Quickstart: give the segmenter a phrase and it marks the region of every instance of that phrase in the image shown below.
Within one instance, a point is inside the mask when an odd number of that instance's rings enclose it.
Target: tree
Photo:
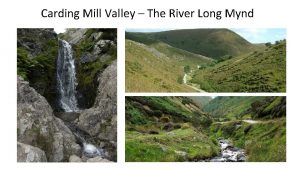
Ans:
[[[265,43],[265,45],[266,47],[270,47],[272,44],[269,42]]]
[[[190,71],[190,66],[188,65],[184,67],[184,71],[185,73],[189,73]]]

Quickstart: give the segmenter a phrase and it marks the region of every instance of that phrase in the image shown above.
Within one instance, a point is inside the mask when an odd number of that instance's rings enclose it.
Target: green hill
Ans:
[[[207,100],[208,97],[138,97],[125,97],[126,136],[125,141],[125,153],[127,162],[154,162],[175,161],[205,161],[220,155],[220,148],[217,140],[224,139],[230,140],[233,146],[244,149],[246,154],[246,161],[286,161],[286,106],[286,97],[258,97],[252,96],[239,97],[235,96],[229,97],[219,96],[207,103],[203,108],[196,104],[194,100]],[[223,118],[227,121],[218,121]]]
[[[197,105],[201,108],[202,108],[206,105],[211,101],[212,101],[212,97],[206,96],[200,97],[194,96],[190,96],[187,98],[189,98]]]
[[[247,119],[270,119],[285,116],[285,103],[286,105],[285,97],[266,97],[260,96],[262,97],[246,96],[224,96],[220,97],[217,97],[205,105],[202,110],[218,120],[224,120]]]
[[[183,49],[187,51],[199,54],[216,59],[226,56],[237,56],[241,54],[246,53],[256,48],[256,46],[252,44],[237,34],[230,30],[226,29],[184,29],[180,30],[173,30],[160,32],[150,33],[136,33],[126,32],[126,39],[130,39],[139,42],[147,44],[157,43],[159,41],[163,42],[177,48]]]
[[[207,67],[203,69],[196,71],[191,82],[194,83],[199,84],[203,90],[211,92],[285,92],[286,88],[286,44],[285,40],[284,40],[272,45],[265,49],[254,51],[250,53],[239,56],[219,63],[211,67]]]
[[[191,92],[196,91],[186,85],[182,84],[182,80],[184,75],[184,67],[187,66],[193,69],[195,69],[199,66],[210,64],[214,61],[213,60],[204,56],[195,54],[179,49],[173,47],[161,42],[148,45],[129,40],[126,40],[126,60],[125,58],[126,66],[126,92]]]
[[[126,143],[125,141],[126,148],[125,150],[127,162],[138,161],[191,161],[193,160],[209,158],[217,155],[219,149],[217,143],[210,140],[206,134],[201,129],[207,127],[212,123],[210,116],[202,112],[189,98],[183,97],[126,97]]]
[[[235,119],[242,118],[243,114],[246,110],[250,108],[252,103],[259,100],[261,100],[265,97],[255,97],[237,96],[229,96],[225,97],[217,97],[211,101],[203,107],[203,111],[208,112],[212,117],[216,118],[220,118],[220,120],[225,119]]]

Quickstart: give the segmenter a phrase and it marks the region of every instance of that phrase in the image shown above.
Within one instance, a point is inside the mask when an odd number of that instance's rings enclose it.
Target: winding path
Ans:
[[[201,93],[205,93],[207,92],[194,86],[187,83],[188,80],[187,79],[189,75],[186,73],[185,72],[183,79],[183,83],[187,86],[194,89],[195,90]]]

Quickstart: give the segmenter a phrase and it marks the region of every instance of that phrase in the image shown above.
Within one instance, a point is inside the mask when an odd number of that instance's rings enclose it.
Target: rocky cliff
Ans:
[[[116,29],[69,29],[66,33],[58,35],[51,29],[18,29],[18,69],[17,90],[18,94],[17,105],[17,120],[18,162],[64,162],[68,161],[73,162],[103,162],[116,161],[117,154],[116,150],[117,144],[117,76]],[[76,88],[80,111],[71,113],[61,112],[57,105],[56,74],[56,63],[58,48],[58,37],[67,40],[72,46],[76,67],[76,73],[78,84]],[[90,154],[95,152],[96,156]]]
[[[30,82],[30,86],[34,88],[37,92],[45,97],[53,108],[55,106],[56,92],[56,75],[55,77],[56,69],[56,60],[58,53],[58,39],[57,35],[54,31],[54,29],[17,29],[17,69],[18,75],[22,77],[26,80]]]
[[[51,161],[56,162],[63,161],[67,161],[72,154],[80,155],[81,148],[76,142],[75,138],[69,128],[65,125],[63,121],[57,118],[53,115],[53,111],[51,107],[45,98],[36,92],[36,90],[30,87],[28,82],[24,81],[21,77],[18,77],[17,88],[18,97],[17,100],[17,139],[20,144],[18,144],[18,161],[30,162],[33,161]],[[28,157],[35,153],[36,158],[32,159]],[[26,147],[24,144],[31,145]],[[45,160],[44,153],[46,158]]]
[[[117,62],[115,61],[109,66],[108,66],[98,78],[99,84],[97,92],[97,97],[96,97],[94,106],[91,109],[83,110],[80,114],[78,122],[78,127],[82,130],[87,132],[91,136],[97,138],[99,146],[104,148],[108,151],[107,157],[112,160],[116,161],[117,156],[116,152],[117,148]]]

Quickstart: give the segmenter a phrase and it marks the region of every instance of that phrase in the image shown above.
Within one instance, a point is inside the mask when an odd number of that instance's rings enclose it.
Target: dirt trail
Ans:
[[[187,86],[194,89],[195,90],[201,93],[205,93],[207,92],[203,90],[194,86],[193,85],[193,83],[190,83],[191,82],[187,83],[188,81],[188,77],[190,77],[190,75],[186,73],[185,72],[183,79],[183,83]],[[191,84],[192,84],[191,86],[190,84]],[[192,71],[191,72],[192,74]]]

